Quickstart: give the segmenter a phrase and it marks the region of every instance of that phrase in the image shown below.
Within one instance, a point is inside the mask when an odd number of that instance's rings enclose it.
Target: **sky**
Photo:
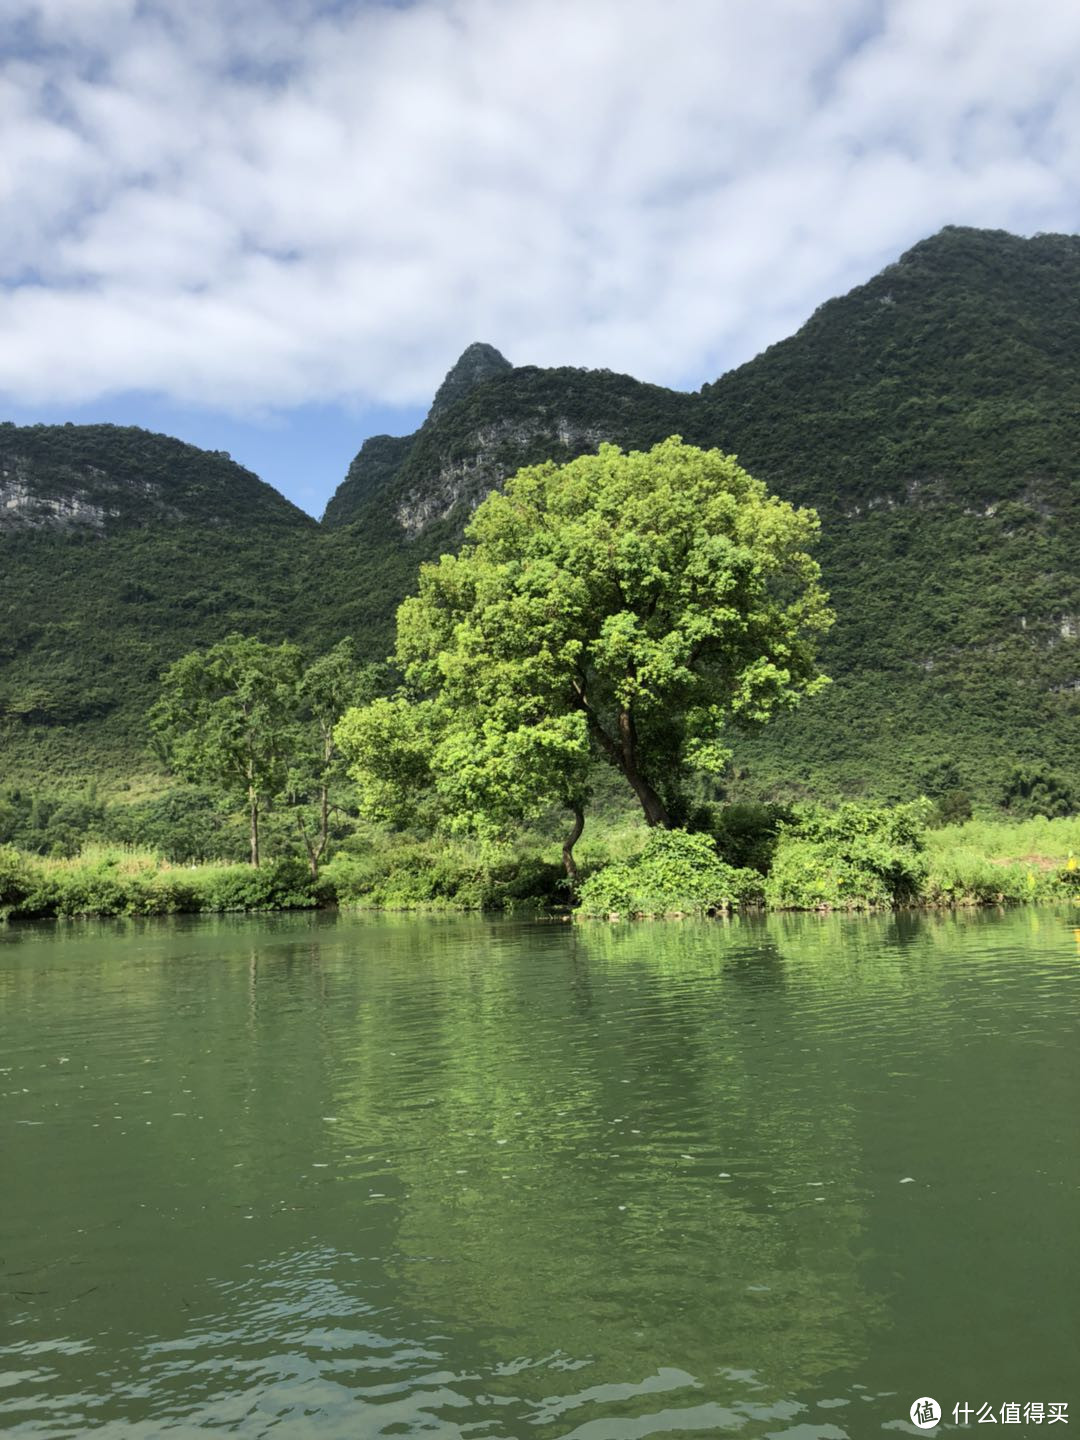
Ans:
[[[318,515],[367,434],[414,430],[446,370],[472,340],[493,343],[515,364],[600,366],[692,390],[792,332],[825,300],[867,279],[916,241],[952,222],[1030,233],[1080,230],[1080,3],[1068,0],[590,0],[3,0],[0,21],[0,419],[136,422],[230,454]]]

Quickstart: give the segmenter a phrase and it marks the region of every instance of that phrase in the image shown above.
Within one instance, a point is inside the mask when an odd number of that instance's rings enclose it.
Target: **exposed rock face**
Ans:
[[[528,457],[539,443],[552,454],[564,460],[593,450],[611,436],[603,427],[580,424],[560,416],[546,422],[503,421],[482,427],[468,434],[463,459],[443,461],[425,483],[404,495],[395,509],[395,518],[409,537],[414,538],[436,521],[448,518],[459,506],[467,505],[470,511],[525,463],[530,463]]]
[[[694,419],[697,398],[602,369],[514,367],[489,344],[471,344],[449,372],[423,425],[412,437],[377,436],[366,441],[323,516],[330,527],[362,522],[368,530],[375,525],[391,544],[403,534],[411,541],[455,513],[457,522],[518,469],[547,460],[563,464],[608,442],[639,449],[677,432],[697,444],[702,440]]]
[[[84,494],[74,490],[64,494],[45,494],[37,492],[25,470],[25,466],[17,464],[15,470],[0,470],[0,532],[23,528],[39,529],[84,526],[97,530],[104,530],[109,515],[118,513],[92,501]]]
[[[0,458],[0,532],[22,529],[86,529],[103,532],[111,522],[121,519],[133,501],[161,520],[179,519],[179,512],[167,504],[150,483],[128,481],[120,485],[93,465],[81,470],[66,466],[61,472],[45,472],[26,457],[9,453]]]
[[[0,422],[0,534],[30,530],[77,530],[99,532],[185,522],[207,527],[234,525],[245,527],[255,520],[311,529],[311,518],[223,452],[204,451],[179,440],[131,427],[104,425],[18,426]]]

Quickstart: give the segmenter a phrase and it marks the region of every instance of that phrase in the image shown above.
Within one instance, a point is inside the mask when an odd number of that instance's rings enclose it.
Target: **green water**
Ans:
[[[776,916],[754,922],[588,928],[554,924],[295,917],[16,927],[0,930],[0,1432],[19,1436],[406,1436],[597,1439],[706,1434],[841,1440],[901,1429],[916,1396],[954,1403],[1067,1402],[1080,1421],[1080,1145],[1080,948],[1076,911],[1033,910],[1005,915],[832,919]]]

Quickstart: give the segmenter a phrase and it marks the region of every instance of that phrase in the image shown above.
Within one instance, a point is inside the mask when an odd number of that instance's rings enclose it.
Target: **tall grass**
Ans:
[[[321,897],[300,860],[287,859],[256,869],[248,865],[227,863],[186,867],[171,865],[151,850],[94,844],[72,859],[36,857],[0,846],[0,919],[16,916],[32,918],[163,914],[284,909],[314,906]]]
[[[930,904],[1022,903],[1039,900],[1064,900],[1080,895],[1080,817],[1053,819],[1039,817],[1019,823],[978,819],[928,832],[926,850],[929,867],[922,898]]]

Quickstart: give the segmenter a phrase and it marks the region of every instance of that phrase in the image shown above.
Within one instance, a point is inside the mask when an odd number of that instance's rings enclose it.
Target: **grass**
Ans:
[[[1063,900],[1080,896],[1080,817],[1053,819],[1039,817],[1018,823],[978,819],[929,832],[927,839],[928,873],[922,898],[932,904],[1022,903],[1041,900]]]
[[[193,866],[171,865],[154,851],[107,845],[88,845],[77,857],[66,859],[26,855],[9,847],[0,847],[0,918],[56,918],[86,916],[146,915],[308,908],[334,896],[313,885],[301,861],[289,858],[255,869],[249,865],[226,862]]]
[[[1080,901],[1080,817],[1012,823],[984,819],[887,840],[880,825],[895,824],[899,811],[865,812],[879,828],[853,838],[843,831],[843,812],[819,812],[782,838],[770,878],[717,860],[706,835],[648,831],[641,822],[615,815],[580,842],[583,914],[709,913],[732,905],[768,903],[774,909],[881,908],[894,904],[944,906]],[[280,910],[325,905],[410,912],[521,911],[565,908],[572,898],[549,835],[529,832],[506,844],[389,834],[369,825],[348,839],[314,883],[304,863],[294,856],[277,859],[259,869],[226,860],[196,865],[171,864],[153,849],[91,842],[73,859],[41,857],[0,845],[0,917],[36,918]]]

